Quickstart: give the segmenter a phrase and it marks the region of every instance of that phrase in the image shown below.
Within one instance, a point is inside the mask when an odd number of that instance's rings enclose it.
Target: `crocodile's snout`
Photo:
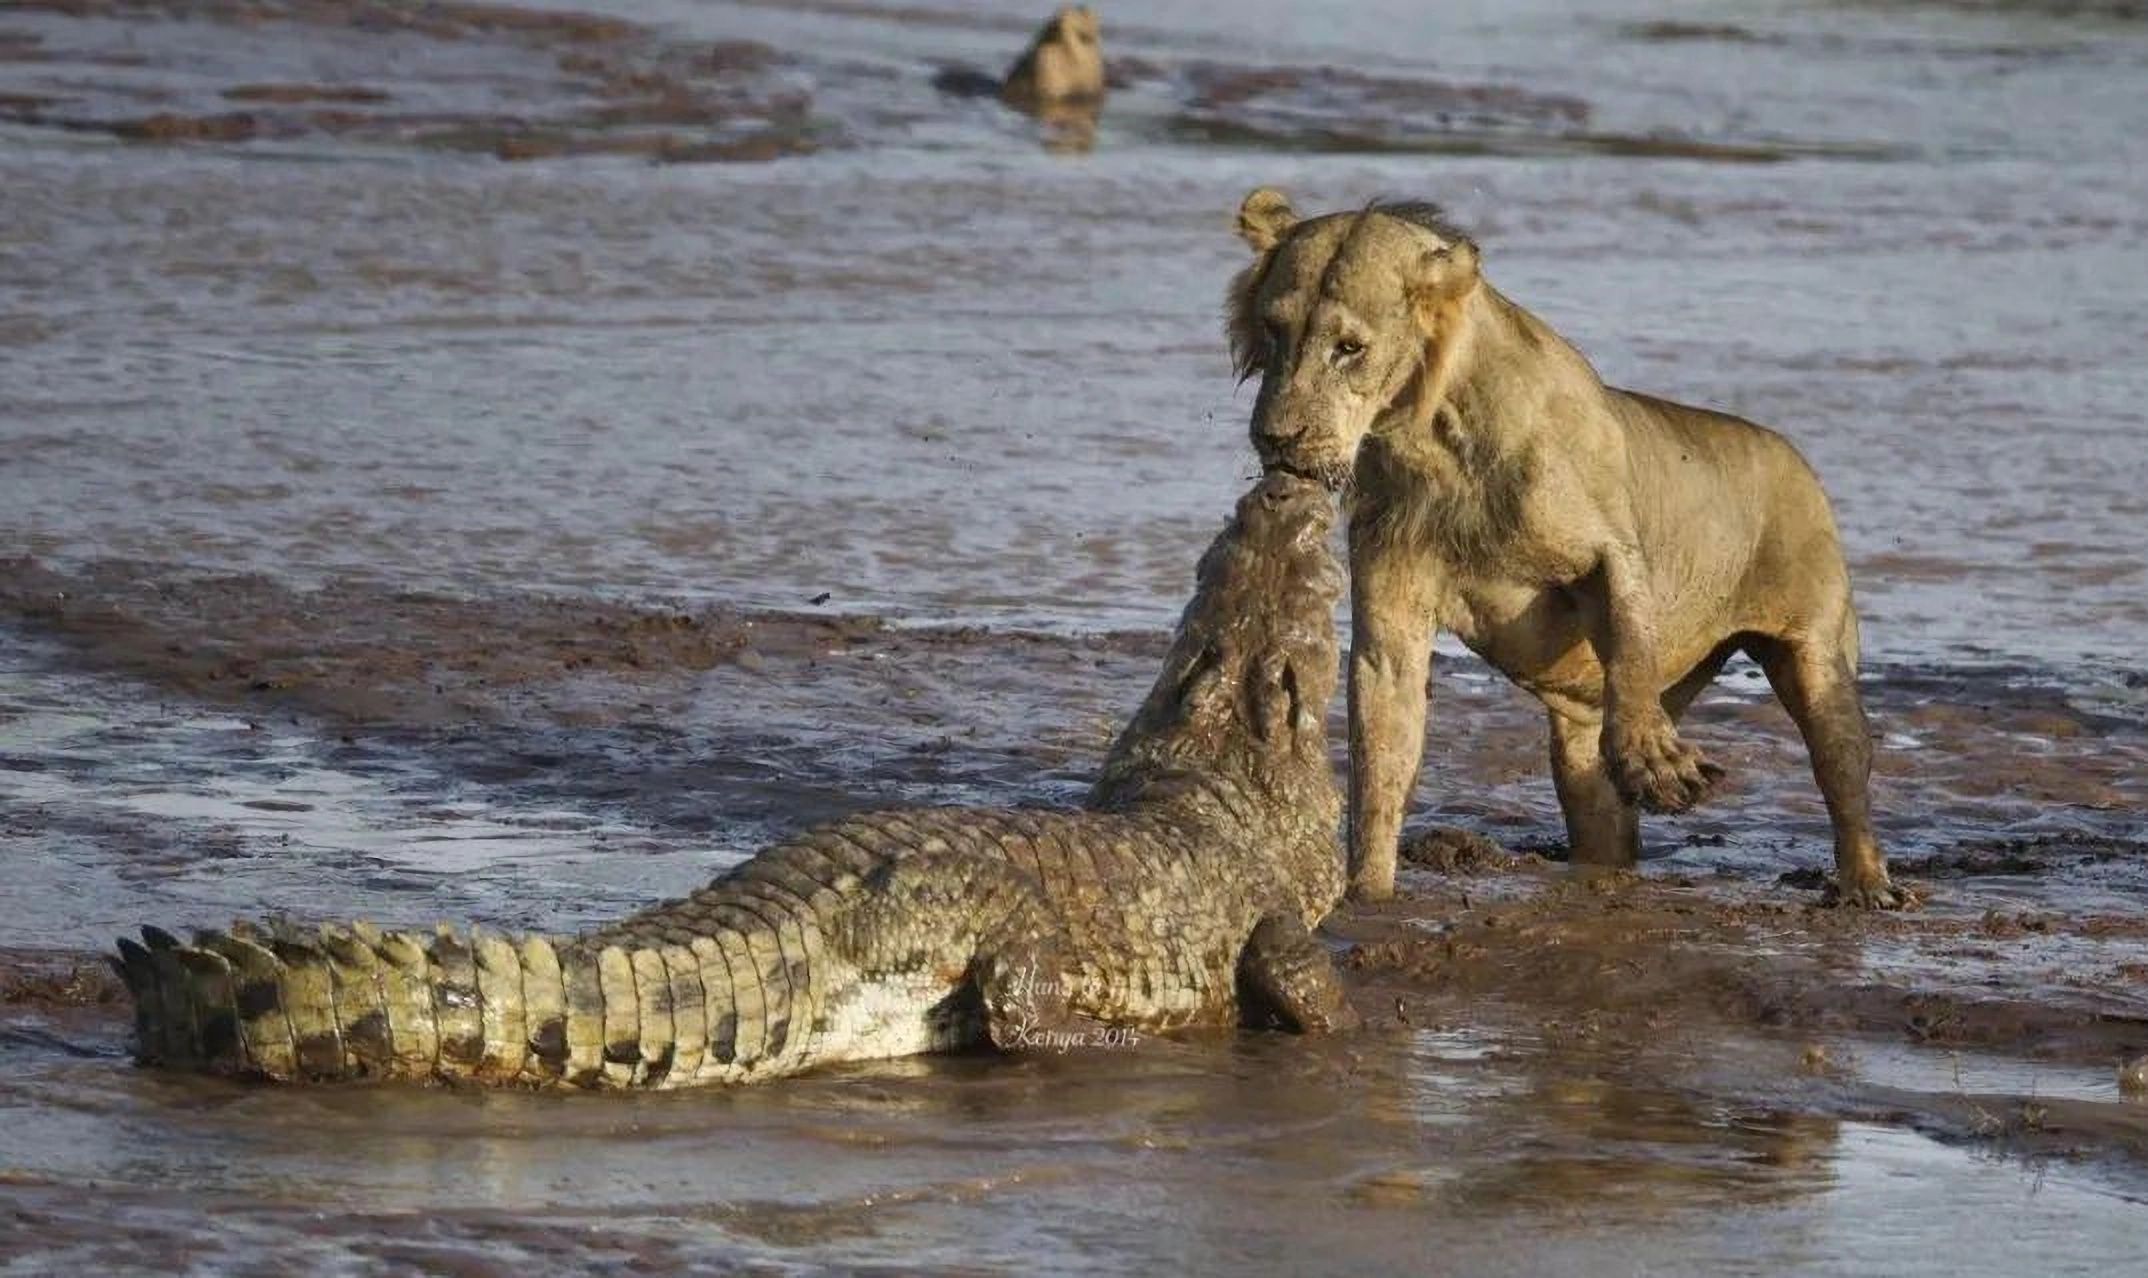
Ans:
[[[1280,469],[1267,471],[1260,482],[1242,498],[1237,514],[1250,550],[1256,549],[1263,554],[1280,554],[1307,538],[1324,539],[1333,524],[1335,503],[1331,491],[1316,479]]]
[[[1340,576],[1328,544],[1336,516],[1336,500],[1320,481],[1289,471],[1271,470],[1240,501],[1237,513],[1238,545],[1215,583],[1242,597],[1230,612],[1239,619],[1281,619],[1332,605],[1340,589]]]
[[[1324,511],[1331,507],[1331,493],[1327,486],[1314,477],[1292,470],[1278,467],[1266,470],[1261,480],[1247,495],[1246,505],[1256,504],[1273,511]]]

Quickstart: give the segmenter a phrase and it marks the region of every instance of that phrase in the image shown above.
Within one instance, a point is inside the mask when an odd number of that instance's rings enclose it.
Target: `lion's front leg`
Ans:
[[[1598,575],[1605,593],[1602,631],[1597,644],[1605,675],[1602,753],[1611,780],[1623,798],[1653,812],[1683,812],[1703,800],[1722,775],[1722,770],[1680,737],[1661,700],[1662,678],[1655,633],[1654,606],[1638,551],[1623,547],[1605,554]]]
[[[1575,864],[1632,868],[1638,861],[1640,849],[1638,812],[1631,802],[1622,797],[1610,778],[1601,753],[1602,725],[1596,717],[1574,718],[1554,708],[1549,714],[1552,774],[1568,834],[1571,861]]]
[[[1429,696],[1428,683],[1433,632],[1432,565],[1420,556],[1388,546],[1364,551],[1352,536],[1352,647],[1348,682],[1350,760],[1348,877],[1350,898],[1361,901],[1385,900],[1393,895],[1400,831],[1421,764]]]

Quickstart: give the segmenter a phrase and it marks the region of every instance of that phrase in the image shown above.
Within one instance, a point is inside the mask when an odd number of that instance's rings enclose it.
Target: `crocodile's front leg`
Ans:
[[[1321,1033],[1352,1029],[1360,1025],[1360,1018],[1349,1003],[1331,957],[1295,914],[1272,914],[1262,919],[1250,936],[1237,967],[1244,1022],[1257,1025],[1271,1018],[1293,1033]]]

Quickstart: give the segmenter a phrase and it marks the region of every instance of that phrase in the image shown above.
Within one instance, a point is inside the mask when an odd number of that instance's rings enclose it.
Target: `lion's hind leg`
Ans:
[[[1567,827],[1573,863],[1625,867],[1636,865],[1641,853],[1639,805],[1624,798],[1610,775],[1601,750],[1601,719],[1591,716],[1574,717],[1571,710],[1552,709],[1549,714],[1553,779]],[[1723,643],[1660,696],[1664,711],[1675,726],[1693,699],[1712,682],[1738,646],[1735,640]],[[1720,780],[1722,769],[1704,759],[1699,765],[1704,794]]]
[[[1844,611],[1844,621],[1821,636],[1808,630],[1779,637],[1754,637],[1746,649],[1762,666],[1773,690],[1800,729],[1832,824],[1838,878],[1830,898],[1840,904],[1868,908],[1897,909],[1915,906],[1915,895],[1891,882],[1870,821],[1869,782],[1872,760],[1866,717],[1856,684],[1856,627],[1854,616]]]

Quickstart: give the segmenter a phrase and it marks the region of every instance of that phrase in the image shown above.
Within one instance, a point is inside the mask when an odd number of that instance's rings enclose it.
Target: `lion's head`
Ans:
[[[1358,450],[1368,433],[1393,429],[1436,407],[1456,350],[1466,338],[1463,307],[1480,282],[1477,245],[1427,203],[1377,203],[1358,211],[1298,219],[1285,196],[1270,187],[1251,191],[1238,212],[1237,232],[1257,256],[1233,281],[1227,300],[1227,332],[1240,376],[1262,376],[1249,432],[1263,465],[1316,479],[1332,488],[1341,487],[1354,471]]]
[[[1060,8],[1041,28],[1031,44],[1007,74],[1001,94],[1011,103],[1029,109],[1065,102],[1093,102],[1101,98],[1105,89],[1105,72],[1101,50],[1099,21],[1093,11],[1083,5]]]

